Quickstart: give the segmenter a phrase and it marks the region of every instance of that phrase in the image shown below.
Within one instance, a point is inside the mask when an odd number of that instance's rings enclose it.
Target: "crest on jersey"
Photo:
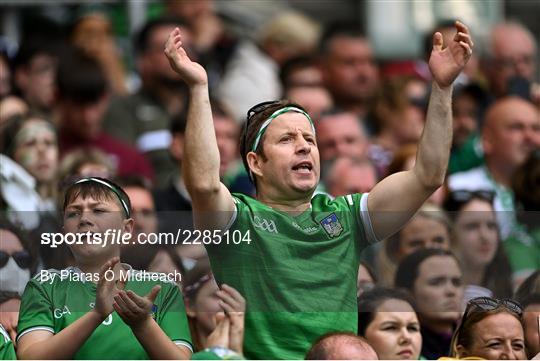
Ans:
[[[321,220],[320,223],[323,227],[327,234],[331,237],[338,237],[341,233],[343,231],[343,227],[335,213],[333,213]]]

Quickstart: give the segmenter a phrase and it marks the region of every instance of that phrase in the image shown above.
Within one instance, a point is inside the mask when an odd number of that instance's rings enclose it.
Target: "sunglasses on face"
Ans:
[[[12,257],[17,264],[21,269],[29,269],[31,264],[31,258],[30,254],[26,251],[19,251],[12,254],[9,254],[4,251],[0,251],[0,268],[3,268],[8,262],[10,257]]]

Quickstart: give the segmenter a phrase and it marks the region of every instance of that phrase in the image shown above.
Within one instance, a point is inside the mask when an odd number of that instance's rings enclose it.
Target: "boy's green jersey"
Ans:
[[[0,325],[0,360],[15,360],[17,359],[15,351],[14,346],[7,332],[1,324]]]
[[[325,333],[336,331],[357,331],[357,320],[356,283],[361,249],[376,241],[367,210],[367,195],[354,194],[333,199],[323,193],[312,197],[310,209],[299,215],[295,216],[273,209],[250,197],[240,194],[232,194],[236,209],[228,228],[229,236],[238,241],[242,235],[242,241],[237,244],[223,244],[207,246],[214,274],[218,283],[225,283],[234,287],[245,297],[247,306],[244,351],[247,359],[303,359],[312,342]]]
[[[92,309],[94,305],[96,294],[96,284],[86,279],[85,275],[77,268],[71,267],[60,271],[56,270],[43,271],[35,276],[28,284],[23,294],[20,309],[18,328],[18,339],[24,335],[35,330],[45,330],[55,334],[67,327]],[[153,274],[129,269],[129,278],[125,285],[125,290],[131,290],[139,296],[146,296],[155,285],[159,284],[161,288],[155,301],[152,316],[161,328],[174,343],[192,350],[190,333],[181,292],[175,283],[169,282],[152,280],[146,277]],[[149,357],[131,330],[114,311],[95,330],[74,356],[75,359],[148,359]],[[136,275],[142,275],[136,279]]]

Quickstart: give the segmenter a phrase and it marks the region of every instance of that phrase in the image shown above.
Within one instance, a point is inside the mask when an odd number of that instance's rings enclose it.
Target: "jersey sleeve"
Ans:
[[[174,284],[164,283],[160,292],[164,292],[160,304],[157,305],[156,316],[156,320],[158,324],[168,337],[176,344],[180,346],[185,346],[193,352],[193,347],[186,313],[182,295],[178,286]]]
[[[53,306],[51,301],[40,282],[34,278],[28,284],[22,296],[19,314],[18,327],[18,331],[17,342],[24,334],[37,330],[45,330],[54,333],[54,325]]]
[[[357,226],[357,228],[367,243],[366,245],[370,245],[379,242],[374,232],[372,224],[370,215],[368,209],[368,199],[369,193],[364,193],[362,194],[352,194],[344,196],[347,203],[352,212],[354,218],[353,222],[354,221]]]

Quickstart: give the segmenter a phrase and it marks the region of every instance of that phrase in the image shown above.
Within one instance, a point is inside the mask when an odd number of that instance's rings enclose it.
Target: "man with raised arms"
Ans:
[[[173,68],[187,84],[191,94],[185,137],[185,156],[182,173],[193,203],[195,226],[202,229],[240,230],[245,237],[239,245],[223,244],[207,246],[214,274],[218,282],[233,286],[245,296],[248,307],[246,322],[245,355],[249,358],[292,359],[302,358],[312,342],[323,334],[334,331],[357,331],[356,278],[361,250],[371,243],[384,239],[400,229],[443,182],[448,162],[452,135],[451,99],[453,82],[471,56],[473,43],[466,26],[456,21],[457,36],[443,50],[442,35],[437,32],[433,38],[433,49],[429,64],[434,79],[425,128],[419,146],[414,169],[389,176],[376,185],[369,194],[354,194],[332,199],[325,195],[313,195],[319,181],[319,156],[313,122],[307,113],[299,106],[285,101],[268,102],[257,105],[249,111],[241,141],[241,156],[257,188],[255,199],[239,194],[231,194],[219,179],[219,156],[209,103],[207,74],[200,65],[190,60],[183,49],[180,31],[176,28],[167,39],[165,52]]]

